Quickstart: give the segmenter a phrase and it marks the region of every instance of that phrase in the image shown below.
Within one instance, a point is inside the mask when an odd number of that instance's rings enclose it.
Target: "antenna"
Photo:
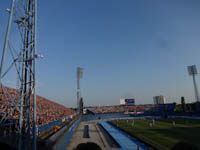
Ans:
[[[12,0],[11,9],[6,9],[9,14],[9,18],[5,40],[3,50],[0,67],[0,85],[1,97],[2,101],[0,103],[3,108],[7,108],[8,111],[0,110],[1,114],[0,123],[1,127],[6,126],[6,121],[14,120],[18,120],[19,129],[16,135],[12,135],[16,142],[18,140],[18,149],[32,149],[36,150],[36,139],[37,141],[36,132],[36,60],[39,56],[37,52],[37,0],[22,0],[18,1]],[[15,81],[17,77],[17,84],[14,88],[12,83],[10,86],[6,81]],[[19,32],[12,32],[9,32],[14,30]],[[7,55],[7,51],[9,52]]]
[[[188,68],[188,71],[189,75],[193,77],[194,90],[195,94],[196,101],[199,102],[200,98],[199,100],[199,96],[198,89],[195,76],[198,74],[197,71],[196,65],[194,65],[186,67]]]

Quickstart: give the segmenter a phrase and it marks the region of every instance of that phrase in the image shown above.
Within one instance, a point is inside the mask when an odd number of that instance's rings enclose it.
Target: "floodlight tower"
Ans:
[[[80,79],[82,78],[83,74],[83,68],[79,67],[77,69],[77,109],[79,114],[80,110],[80,97],[81,99],[80,92]]]
[[[36,60],[39,56],[36,51],[37,49],[37,0],[12,0],[11,8],[7,10],[9,14],[9,18],[5,40],[3,50],[0,67],[0,84],[1,96],[3,103],[1,102],[1,106],[5,104],[5,107],[9,109],[9,112],[5,112],[2,110],[0,110],[2,116],[0,120],[0,125],[4,125],[6,121],[13,118],[19,120],[19,129],[18,134],[15,138],[20,137],[17,139],[18,143],[18,150],[27,149],[32,149],[36,150]],[[15,88],[13,85],[9,85],[6,81],[11,80],[16,80],[17,77],[17,84]],[[13,91],[9,88],[9,86],[15,89]],[[11,35],[11,31],[15,31]],[[7,51],[10,52],[7,55]],[[10,79],[13,77],[14,79]]]
[[[189,75],[193,77],[194,90],[195,94],[196,101],[199,102],[200,101],[199,96],[197,85],[195,76],[198,74],[197,71],[196,65],[191,65],[193,66],[188,66],[188,71]]]

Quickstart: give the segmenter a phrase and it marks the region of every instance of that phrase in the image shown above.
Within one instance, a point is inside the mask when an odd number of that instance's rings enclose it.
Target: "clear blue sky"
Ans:
[[[193,89],[192,78],[188,76],[186,66],[196,64],[200,72],[200,0],[168,0],[166,1],[158,0],[61,0],[53,1],[38,0],[38,51],[44,55],[44,59],[38,61],[38,68],[37,73],[38,87],[37,91],[39,95],[49,98],[66,106],[76,106],[76,69],[79,65],[85,69],[81,83],[81,90],[85,105],[114,105],[119,104],[119,99],[132,97],[136,99],[136,104],[153,103],[153,96],[158,95],[162,95],[166,96],[168,102],[179,102],[181,96],[185,96],[187,102],[194,101],[194,93]],[[2,52],[4,38],[8,15],[5,9],[9,7],[11,0],[0,1],[0,47]],[[198,86],[200,87],[199,76],[197,76]]]

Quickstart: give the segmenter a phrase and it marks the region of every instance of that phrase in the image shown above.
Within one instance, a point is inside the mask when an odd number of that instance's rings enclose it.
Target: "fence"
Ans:
[[[62,123],[64,121],[62,120],[56,120],[58,121],[54,121],[42,126],[40,126],[38,127],[38,131],[40,134],[45,132],[46,131],[47,131],[53,127]],[[69,120],[69,118],[65,119],[68,120]]]

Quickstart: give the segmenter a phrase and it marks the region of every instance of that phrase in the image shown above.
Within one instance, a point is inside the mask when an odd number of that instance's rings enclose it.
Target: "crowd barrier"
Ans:
[[[45,125],[41,126],[38,127],[38,131],[40,134],[45,132],[52,128],[53,127],[60,124],[64,121],[66,120],[70,120],[70,118],[68,117],[64,120],[59,120],[51,122]]]
[[[81,121],[79,118],[78,120],[74,122],[72,126],[68,129],[67,134],[63,142],[60,146],[61,147],[59,147],[55,150],[64,150],[69,142],[69,141],[73,134],[76,129],[80,123]]]
[[[53,127],[63,122],[61,121],[63,120],[56,120],[58,121],[49,122],[51,123],[41,126],[38,127],[38,131],[40,134],[45,132],[46,131],[47,131]]]
[[[123,150],[148,150],[152,148],[139,141],[133,137],[122,131],[118,128],[117,128],[106,121],[103,120],[99,122],[99,123],[116,142],[120,145],[120,149]]]

